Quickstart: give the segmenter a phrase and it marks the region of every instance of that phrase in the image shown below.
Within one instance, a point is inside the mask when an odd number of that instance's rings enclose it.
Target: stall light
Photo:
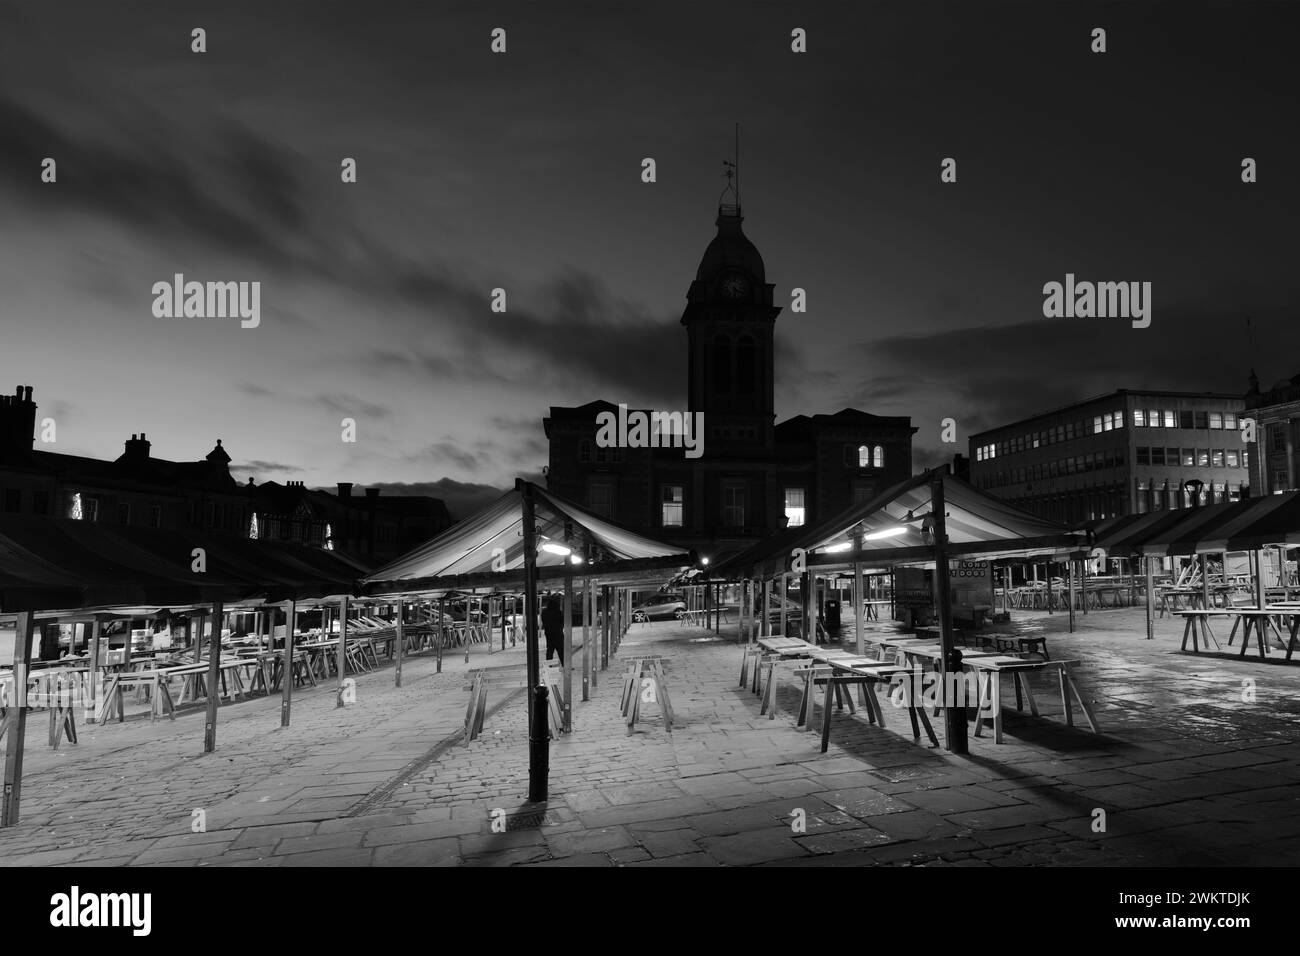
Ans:
[[[853,546],[852,542],[847,541],[841,542],[827,546],[821,549],[826,553],[839,553],[851,549]]]
[[[870,532],[863,535],[863,540],[879,540],[898,536],[904,534],[908,529],[904,526],[899,526],[886,528]]]
[[[584,558],[577,554],[572,554],[570,557],[570,563],[576,565],[580,565],[584,563]]]
[[[708,557],[704,557],[702,558],[701,559],[701,563],[706,566],[710,563],[710,559]]]
[[[554,554],[562,556],[567,556],[571,554],[571,549],[564,545],[548,541],[541,545],[541,550]]]

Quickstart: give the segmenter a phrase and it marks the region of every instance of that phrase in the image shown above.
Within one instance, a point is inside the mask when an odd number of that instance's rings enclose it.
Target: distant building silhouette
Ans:
[[[177,530],[197,530],[263,539],[286,540],[343,551],[364,561],[377,564],[397,556],[452,524],[443,501],[430,497],[379,497],[378,489],[368,489],[364,498],[352,498],[350,484],[340,484],[338,494],[307,490],[300,482],[239,485],[230,472],[231,459],[220,439],[201,460],[177,461],[154,457],[145,432],[129,436],[122,455],[112,461],[46,451],[35,447],[36,408],[30,385],[0,398],[0,513],[29,514]]]
[[[1295,453],[1300,444],[1300,374],[1278,382],[1269,390],[1261,392],[1257,377],[1252,369],[1250,387],[1245,400],[1245,414],[1256,420],[1256,443],[1251,447],[1258,450],[1251,464],[1251,483],[1257,495],[1275,494],[1300,488],[1300,466]]]
[[[714,557],[737,551],[786,526],[816,521],[869,498],[912,473],[912,428],[909,417],[884,417],[849,408],[833,414],[800,415],[777,424],[774,403],[776,352],[773,327],[781,308],[774,304],[774,285],[767,283],[763,258],[742,231],[740,205],[719,206],[716,235],[707,246],[689,290],[681,324],[686,327],[688,346],[687,410],[703,413],[704,441],[702,458],[687,458],[681,448],[602,448],[596,443],[598,413],[619,411],[613,403],[598,400],[578,407],[552,407],[543,425],[549,442],[548,489],[631,528]]]

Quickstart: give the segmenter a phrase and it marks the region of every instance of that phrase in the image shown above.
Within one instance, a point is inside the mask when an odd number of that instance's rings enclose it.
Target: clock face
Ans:
[[[746,297],[749,291],[749,283],[746,277],[740,273],[733,272],[725,275],[721,280],[720,289],[724,297],[731,299],[740,299]]]

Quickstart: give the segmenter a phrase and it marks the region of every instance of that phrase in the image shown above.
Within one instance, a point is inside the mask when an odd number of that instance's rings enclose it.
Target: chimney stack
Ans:
[[[33,450],[35,434],[35,418],[36,406],[32,399],[32,387],[17,386],[13,396],[2,396],[0,403],[0,458],[11,458],[24,457]]]
[[[337,497],[342,500],[351,498],[353,484],[349,482],[339,482],[337,485]]]
[[[145,432],[138,435],[132,434],[130,439],[125,444],[123,460],[132,464],[141,464],[148,461],[150,454],[151,444],[146,438]]]

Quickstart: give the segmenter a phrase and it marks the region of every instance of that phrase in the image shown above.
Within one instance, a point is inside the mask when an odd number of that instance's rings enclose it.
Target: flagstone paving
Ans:
[[[168,866],[537,865],[668,866],[721,865],[1293,865],[1300,862],[1300,664],[1179,653],[1181,620],[1156,620],[1156,639],[1147,642],[1141,608],[1079,614],[1074,635],[1062,615],[1015,611],[1014,630],[1046,634],[1053,658],[1079,659],[1078,676],[1104,732],[1065,726],[1058,692],[1036,677],[1039,719],[1008,711],[1004,744],[972,737],[968,757],[913,743],[904,713],[885,707],[886,729],[837,711],[828,753],[820,753],[820,735],[794,729],[798,692],[788,675],[780,686],[776,718],[759,715],[759,700],[737,684],[740,658],[733,625],[721,635],[672,623],[634,626],[588,701],[573,703],[574,731],[551,744],[548,802],[529,805],[525,703],[521,691],[495,690],[482,736],[466,746],[462,737],[468,668],[523,663],[523,652],[448,654],[441,674],[430,657],[408,658],[399,690],[390,667],[357,677],[355,703],[337,709],[333,685],[295,692],[292,727],[279,728],[279,698],[257,698],[220,708],[217,752],[203,756],[201,710],[153,723],[138,714],[123,724],[79,726],[80,745],[48,749],[44,713],[29,717],[21,823],[0,833],[0,863],[8,865],[164,865]],[[652,702],[630,735],[619,711],[621,661],[643,654],[663,655],[676,722],[670,735]]]

